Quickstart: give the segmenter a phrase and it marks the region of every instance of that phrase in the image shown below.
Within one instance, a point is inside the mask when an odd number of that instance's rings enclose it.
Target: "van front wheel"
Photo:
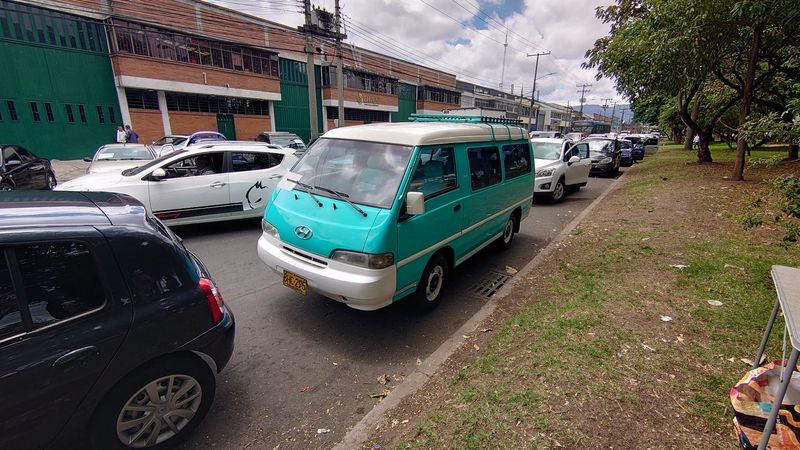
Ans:
[[[447,260],[442,254],[435,254],[428,263],[423,273],[417,288],[416,297],[416,304],[421,311],[429,311],[434,309],[440,302],[445,284],[447,280],[449,269],[449,265]]]

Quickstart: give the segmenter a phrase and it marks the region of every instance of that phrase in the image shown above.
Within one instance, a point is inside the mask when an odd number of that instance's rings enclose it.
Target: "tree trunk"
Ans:
[[[709,163],[713,162],[711,152],[709,146],[713,129],[709,127],[708,129],[700,131],[699,136],[700,136],[699,143],[697,151],[697,155],[698,163]]]
[[[799,145],[795,143],[790,145],[788,153],[788,159],[792,161],[795,160],[800,159],[799,151],[798,150],[800,149],[800,145]]]
[[[694,141],[694,139],[696,135],[695,130],[691,127],[687,127],[686,132],[686,134],[684,142],[684,150],[687,151],[691,151],[693,147]]]
[[[697,93],[694,101],[690,115],[692,121],[696,123],[698,119],[700,106],[703,98],[703,88],[701,87]],[[684,150],[691,151],[693,146],[695,136],[699,130],[695,130],[693,127],[689,126],[687,129],[687,139],[684,145]]]
[[[737,141],[737,155],[732,178],[736,181],[740,181],[744,180],[743,174],[745,162],[745,155],[749,151],[748,146],[743,130],[746,122],[750,113],[752,103],[755,77],[756,68],[759,58],[759,50],[763,29],[763,23],[758,23],[754,30],[752,45],[748,61],[748,65],[743,88],[739,116],[739,131]]]

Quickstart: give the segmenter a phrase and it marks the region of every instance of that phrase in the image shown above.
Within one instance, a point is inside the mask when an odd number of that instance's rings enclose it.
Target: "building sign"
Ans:
[[[375,106],[379,106],[380,102],[379,101],[379,97],[375,95],[359,93],[358,96],[358,103],[364,105]]]

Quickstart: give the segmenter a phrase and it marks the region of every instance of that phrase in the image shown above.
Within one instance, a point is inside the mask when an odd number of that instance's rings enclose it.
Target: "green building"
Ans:
[[[103,22],[21,4],[0,0],[0,101],[0,143],[11,143],[20,145],[40,156],[55,159],[76,159],[90,155],[102,144],[114,141],[116,127],[121,120]]]

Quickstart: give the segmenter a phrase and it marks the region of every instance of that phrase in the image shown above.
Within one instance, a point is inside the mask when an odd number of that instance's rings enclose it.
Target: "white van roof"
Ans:
[[[528,136],[524,129],[520,127],[501,124],[426,122],[401,122],[399,123],[381,123],[343,127],[330,130],[321,137],[326,138],[345,139],[393,144],[408,146],[433,145],[487,141],[527,140]]]

